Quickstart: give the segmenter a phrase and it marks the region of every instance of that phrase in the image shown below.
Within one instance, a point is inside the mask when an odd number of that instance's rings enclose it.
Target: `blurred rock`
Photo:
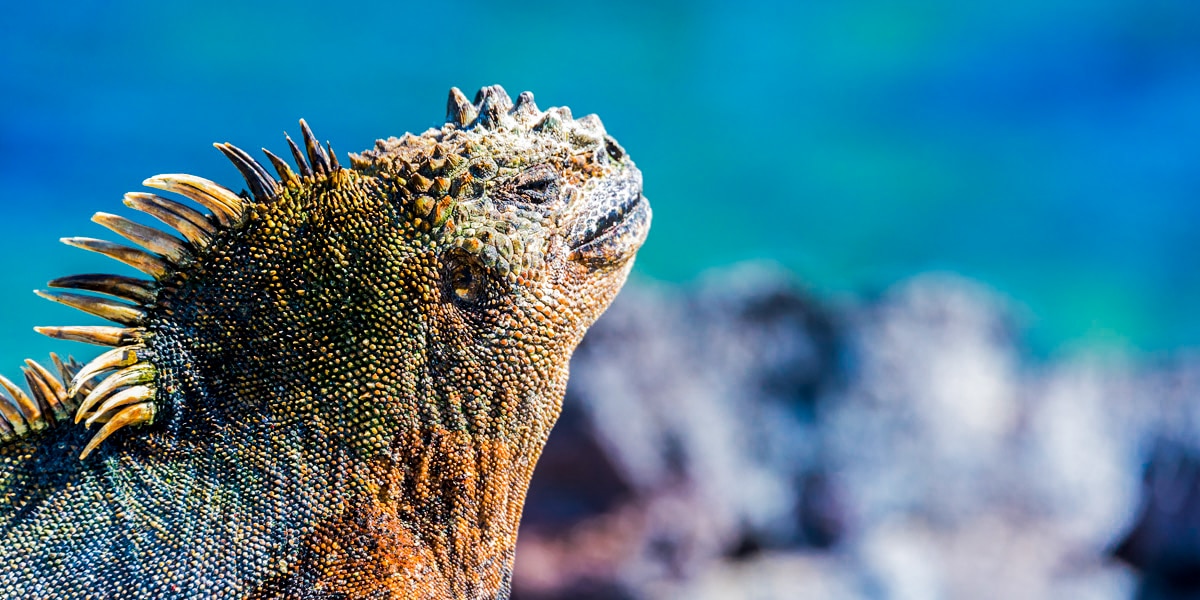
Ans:
[[[767,549],[831,545],[841,534],[833,485],[821,475],[814,416],[816,399],[831,386],[839,370],[839,340],[831,316],[782,273],[762,267],[750,267],[702,284],[691,292],[631,285],[594,327],[576,353],[562,420],[553,432],[529,494],[514,585],[516,598],[576,597],[578,587],[608,578],[634,597],[644,597],[651,582],[690,581],[723,560],[743,561]],[[604,542],[619,551],[581,558],[580,537],[596,529],[610,532]],[[549,528],[550,515],[568,514],[573,518]],[[565,469],[559,452],[578,457]],[[554,554],[555,568],[532,566],[549,560]],[[605,506],[601,515],[578,507]]]
[[[1158,589],[1183,590],[1198,567],[1200,515],[1166,510],[1167,498],[1200,496],[1198,475],[1172,496],[1154,495],[1161,486],[1148,484],[1144,500],[1141,473],[1157,440],[1167,439],[1200,457],[1200,360],[1183,354],[1146,365],[1120,353],[1077,353],[1053,362],[1037,362],[1024,355],[1012,309],[1003,298],[976,283],[949,275],[920,276],[859,304],[828,305],[816,302],[784,271],[756,264],[718,273],[687,289],[631,284],[592,330],[576,354],[562,420],[553,433],[530,491],[513,580],[517,600],[564,598],[992,598],[1179,599],[1197,596],[1148,595]],[[1132,568],[1107,556],[1111,547]],[[1146,574],[1140,593],[1136,573]]]
[[[1146,470],[1143,486],[1143,500],[1136,523],[1113,551],[1113,555],[1144,573],[1138,596],[1139,600],[1191,600],[1200,598],[1200,453],[1177,444],[1163,443],[1156,449]]]
[[[857,366],[845,393],[833,400],[821,428],[829,445],[833,471],[840,477],[856,527],[851,552],[874,589],[873,598],[1128,598],[1124,571],[1105,563],[1100,551],[1136,504],[1136,463],[1127,457],[1134,447],[1116,444],[1118,421],[1127,371],[1120,362],[1101,370],[1073,363],[1044,370],[1022,362],[1004,300],[974,283],[950,276],[930,275],[909,280],[852,316],[852,350]]]

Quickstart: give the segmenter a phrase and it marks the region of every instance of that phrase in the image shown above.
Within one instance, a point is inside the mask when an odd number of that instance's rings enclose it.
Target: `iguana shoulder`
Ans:
[[[275,175],[233,144],[217,144],[247,182],[240,194],[194,175],[159,175],[144,182],[157,193],[127,193],[125,204],[170,226],[175,236],[106,212],[93,219],[140,247],[69,237],[64,242],[115,258],[148,276],[82,275],[52,280],[46,297],[115,322],[112,326],[38,328],[49,336],[112,347],[86,364],[53,358],[53,371],[31,361],[26,370],[30,393],[0,379],[0,494],[0,597],[498,598],[506,596],[517,526],[529,477],[561,404],[571,353],[588,327],[616,295],[649,228],[650,216],[638,169],[593,115],[575,120],[566,108],[538,109],[528,91],[514,102],[496,85],[468,99],[452,89],[444,126],[381,141],[343,166],[302,121],[303,148],[287,139],[295,166],[267,151]]]

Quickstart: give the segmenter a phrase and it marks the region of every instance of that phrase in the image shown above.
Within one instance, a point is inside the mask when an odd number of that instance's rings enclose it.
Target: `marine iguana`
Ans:
[[[103,212],[93,219],[145,249],[88,238],[64,238],[65,243],[112,257],[149,275],[150,279],[88,274],[54,279],[45,297],[116,322],[116,326],[40,327],[49,336],[113,347],[86,364],[53,356],[55,371],[27,360],[28,393],[6,379],[0,405],[0,598],[507,598],[517,526],[531,472],[562,404],[571,352],[623,283],[652,219],[639,170],[593,114],[575,120],[567,108],[538,109],[528,91],[514,101],[497,85],[469,100],[452,88],[444,126],[381,141],[372,150],[350,155],[349,169],[301,123],[304,149],[287,138],[296,168],[264,149],[278,177],[231,143],[216,144],[247,181],[241,194],[191,175],[158,175],[143,184],[182,198],[130,192],[124,203],[171,226],[179,237]]]

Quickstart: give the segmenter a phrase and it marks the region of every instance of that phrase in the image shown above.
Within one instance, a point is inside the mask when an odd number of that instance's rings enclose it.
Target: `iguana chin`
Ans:
[[[593,115],[574,120],[566,107],[540,111],[527,91],[514,102],[498,85],[481,89],[473,102],[451,89],[445,126],[378,142],[343,168],[301,120],[304,150],[288,139],[297,169],[267,151],[278,178],[233,144],[217,144],[248,182],[242,194],[189,175],[159,175],[144,184],[183,198],[130,192],[124,202],[176,229],[179,238],[104,212],[93,219],[145,250],[82,237],[64,242],[110,256],[151,276],[146,280],[114,275],[82,275],[53,280],[44,296],[116,322],[117,326],[39,327],[46,335],[114,347],[86,365],[54,358],[57,373],[28,360],[29,393],[3,379],[9,397],[0,398],[0,598],[506,598],[520,512],[532,470],[561,405],[570,355],[588,327],[616,295],[649,228],[651,214],[636,166]]]

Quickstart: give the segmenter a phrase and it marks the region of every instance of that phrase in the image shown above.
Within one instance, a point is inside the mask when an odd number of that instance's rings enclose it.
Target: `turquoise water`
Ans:
[[[36,337],[29,326],[87,321],[28,292],[53,276],[111,266],[55,242],[62,235],[102,235],[87,217],[95,210],[121,211],[119,196],[153,173],[186,171],[237,185],[236,171],[209,144],[214,141],[281,150],[282,133],[303,116],[342,153],[368,148],[376,137],[421,130],[442,121],[446,89],[500,83],[513,93],[532,89],[542,106],[569,104],[578,115],[596,111],[643,169],[656,216],[654,231],[638,262],[639,277],[684,282],[712,267],[750,259],[773,259],[794,268],[817,293],[871,292],[918,271],[950,270],[983,280],[1022,304],[1035,349],[1046,352],[1096,342],[1152,350],[1200,343],[1200,265],[1195,233],[1200,207],[1200,2],[1155,0],[1047,2],[1013,0],[893,2],[853,0],[841,2],[520,3],[459,2],[418,4],[274,2],[12,4],[0,24],[0,219],[2,365],[66,346]]]

